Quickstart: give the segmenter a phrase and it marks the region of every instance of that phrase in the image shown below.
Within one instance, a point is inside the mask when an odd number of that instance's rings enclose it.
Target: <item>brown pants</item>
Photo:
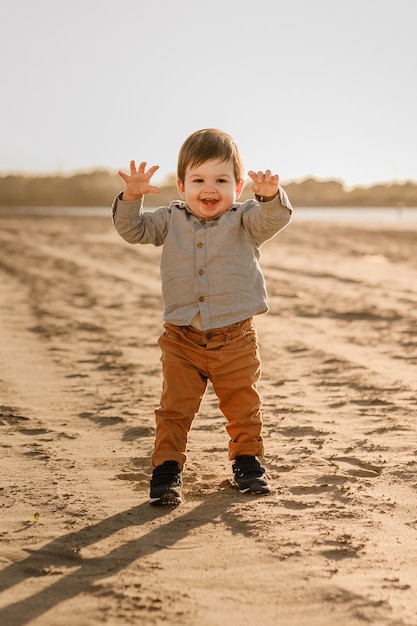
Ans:
[[[229,436],[229,460],[241,455],[263,456],[264,451],[261,433],[262,426],[261,409],[262,399],[256,387],[261,371],[256,330],[249,319],[225,328],[208,331],[199,331],[189,326],[164,325],[165,331],[158,340],[162,352],[163,386],[160,405],[156,410],[156,436],[152,464],[157,467],[167,460],[176,460],[182,469],[185,462],[188,433],[203,398],[209,379],[219,400],[219,407],[228,421],[226,426]]]

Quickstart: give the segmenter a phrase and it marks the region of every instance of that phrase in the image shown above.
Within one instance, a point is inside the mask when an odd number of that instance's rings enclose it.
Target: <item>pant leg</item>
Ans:
[[[159,339],[159,344],[162,352],[161,358],[163,377],[163,386],[160,405],[155,411],[156,421],[156,431],[154,452],[152,458],[152,465],[157,466],[168,460],[176,460],[182,469],[186,459],[186,450],[188,435],[193,420],[198,411],[207,386],[207,377],[200,372],[200,359],[197,348],[182,335],[180,330],[169,328]]]
[[[264,448],[262,436],[262,420],[261,411],[262,399],[257,389],[257,384],[261,374],[261,370],[256,329],[252,326],[243,330],[240,335],[225,342],[218,351],[214,358],[210,361],[209,376],[216,394],[219,400],[219,407],[227,419],[226,427],[230,437],[229,446],[229,460],[241,455],[263,456]]]

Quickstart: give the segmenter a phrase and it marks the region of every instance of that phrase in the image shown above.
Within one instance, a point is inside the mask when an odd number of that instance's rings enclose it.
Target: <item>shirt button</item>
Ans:
[[[197,245],[198,248],[202,248],[204,244],[202,242],[198,242]]]
[[[202,296],[200,296],[199,299],[200,302],[204,302],[205,298]]]
[[[198,273],[200,276],[204,275],[204,271],[203,269],[199,269],[198,272]]]

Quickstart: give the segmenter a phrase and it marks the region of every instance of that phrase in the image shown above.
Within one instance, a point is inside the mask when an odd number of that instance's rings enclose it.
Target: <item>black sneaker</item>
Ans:
[[[271,488],[265,475],[265,471],[255,456],[244,455],[236,457],[232,467],[235,481],[240,493],[269,494],[271,490]]]
[[[181,488],[182,486],[181,471],[176,461],[166,461],[162,464],[154,469],[150,483],[150,504],[155,505],[175,506],[181,503]]]

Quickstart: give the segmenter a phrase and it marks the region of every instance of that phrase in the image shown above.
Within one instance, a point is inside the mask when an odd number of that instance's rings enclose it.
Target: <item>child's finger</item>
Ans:
[[[150,179],[159,168],[158,164],[149,168],[146,173],[149,177]]]

